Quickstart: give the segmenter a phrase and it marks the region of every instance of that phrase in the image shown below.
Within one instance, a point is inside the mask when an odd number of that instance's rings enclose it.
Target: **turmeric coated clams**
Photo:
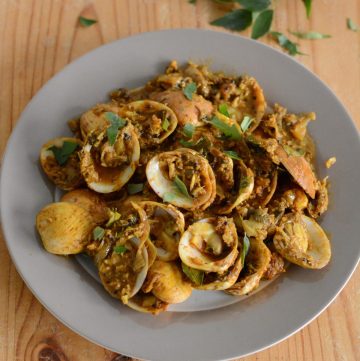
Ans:
[[[51,253],[65,255],[85,253],[92,258],[101,282],[108,293],[132,309],[146,313],[157,314],[166,310],[169,305],[185,302],[192,295],[193,289],[205,291],[225,291],[228,295],[243,296],[255,291],[264,279],[273,279],[285,271],[287,262],[306,268],[317,269],[325,267],[331,259],[330,242],[315,219],[327,210],[327,179],[318,181],[313,165],[314,154],[311,139],[306,131],[307,122],[316,118],[313,113],[292,114],[277,104],[267,109],[263,91],[255,79],[247,76],[239,77],[210,72],[207,67],[190,63],[182,68],[172,61],[164,73],[138,89],[120,89],[111,93],[111,102],[96,105],[70,123],[75,138],[57,138],[45,144],[41,150],[40,161],[44,172],[55,185],[70,192],[63,195],[60,202],[48,205],[39,212],[36,223],[44,248]]]

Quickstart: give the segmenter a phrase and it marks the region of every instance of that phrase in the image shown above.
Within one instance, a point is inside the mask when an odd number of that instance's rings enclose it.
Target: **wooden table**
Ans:
[[[224,13],[221,7],[208,0],[198,0],[196,7],[185,0],[0,0],[0,155],[4,150],[7,140],[18,117],[28,102],[44,83],[67,64],[81,55],[105,43],[137,33],[161,29],[186,27],[209,28],[208,22]],[[0,361],[26,360],[77,361],[117,361],[130,359],[115,354],[89,342],[65,327],[44,309],[27,288],[17,273],[9,257],[4,241],[0,238]],[[313,41],[300,41],[302,51],[310,55],[298,59],[316,73],[332,88],[344,103],[356,122],[360,127],[360,34],[346,29],[346,18],[351,17],[356,23],[360,23],[360,4],[358,0],[335,1],[329,0],[314,0],[313,14],[310,20],[306,19],[303,5],[300,0],[277,0],[273,29],[284,32],[288,29],[299,30],[315,30],[333,35],[333,39]],[[243,359],[247,361],[279,360],[294,361],[354,361],[360,359],[360,293],[359,288],[360,272],[359,268],[346,287],[332,305],[307,327],[285,341],[269,349]],[[80,28],[77,21],[79,14],[98,19],[98,24],[89,28]],[[269,39],[263,38],[264,42],[273,44]]]

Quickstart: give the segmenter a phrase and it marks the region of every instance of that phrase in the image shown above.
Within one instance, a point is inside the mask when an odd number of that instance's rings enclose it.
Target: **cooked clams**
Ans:
[[[304,268],[317,269],[323,268],[329,263],[331,256],[331,248],[329,240],[322,228],[318,225],[316,221],[309,217],[296,213],[291,213],[284,216],[281,220],[274,237],[274,245],[277,251],[287,260]]]
[[[152,158],[147,164],[146,173],[147,179],[154,192],[166,202],[168,202],[178,207],[188,209],[206,209],[214,200],[216,193],[216,186],[214,173],[207,160],[197,152],[193,150],[185,148],[181,148],[174,151],[161,153]]]
[[[95,225],[91,216],[85,209],[75,204],[64,202],[60,202],[47,205],[37,214],[36,221],[36,226],[45,249],[49,252],[54,254],[63,255],[77,254],[84,251],[86,246],[90,239],[90,235]]]
[[[231,218],[223,217],[204,219],[193,224],[185,231],[180,240],[179,247],[179,255],[183,263],[192,268],[208,272],[223,272],[229,269],[233,264],[238,254],[237,245],[238,247],[238,238],[235,225]]]
[[[129,123],[121,129],[117,135],[117,139],[112,147],[108,141],[98,147],[89,143],[85,145],[80,153],[81,165],[81,171],[89,188],[99,193],[109,193],[114,192],[122,188],[128,181],[134,173],[139,161],[140,153],[140,148],[137,136],[133,126]]]
[[[80,169],[80,164],[77,149],[81,147],[82,143],[80,140],[75,138],[62,137],[53,139],[42,146],[40,154],[40,163],[44,172],[53,183],[58,187],[64,190],[71,190],[80,187],[84,181]],[[56,151],[58,155],[56,158]]]
[[[45,174],[58,187],[68,192],[61,197],[61,202],[44,207],[37,216],[36,225],[45,249],[54,254],[70,255],[83,252],[92,258],[104,287],[110,294],[134,310],[154,314],[165,311],[169,305],[186,301],[194,290],[220,290],[232,295],[246,295],[257,289],[263,279],[272,280],[285,271],[289,261],[302,267],[318,269],[328,265],[331,255],[330,241],[315,220],[328,209],[328,178],[319,181],[314,168],[315,150],[313,142],[307,131],[307,124],[316,118],[314,113],[293,114],[277,103],[267,107],[263,91],[256,79],[249,76],[236,76],[209,70],[207,66],[190,63],[181,67],[173,60],[163,73],[135,89],[119,88],[111,92],[109,102],[96,105],[68,123],[73,136],[53,139],[42,147],[40,161]]]

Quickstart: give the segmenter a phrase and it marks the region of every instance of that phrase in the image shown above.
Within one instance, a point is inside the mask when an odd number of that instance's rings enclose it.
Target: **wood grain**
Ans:
[[[207,0],[198,0],[196,6],[188,4],[186,0],[0,0],[0,155],[4,150],[7,140],[21,112],[32,97],[46,81],[75,58],[105,43],[137,33],[161,29],[186,27],[211,28],[207,23],[223,13],[222,7]],[[91,343],[77,335],[59,322],[43,308],[26,287],[17,273],[10,259],[2,237],[0,235],[0,361],[22,360],[85,361],[118,361],[129,359],[115,354]],[[343,102],[360,127],[360,34],[346,30],[346,18],[351,17],[356,23],[360,23],[360,4],[358,0],[337,1],[327,0],[314,0],[313,16],[307,21],[301,0],[279,0],[275,3],[276,14],[273,28],[280,31],[291,29],[306,31],[310,29],[332,34],[333,39],[317,41],[299,41],[302,51],[310,55],[298,58],[302,63],[315,72],[333,89]],[[346,287],[332,305],[319,317],[308,326],[285,341],[269,349],[242,359],[248,361],[284,360],[289,361],[355,361],[360,359],[360,294],[359,287],[360,273],[359,268]],[[98,24],[89,28],[80,28],[76,22],[80,14],[98,19]],[[263,39],[267,43],[273,43],[268,39]]]

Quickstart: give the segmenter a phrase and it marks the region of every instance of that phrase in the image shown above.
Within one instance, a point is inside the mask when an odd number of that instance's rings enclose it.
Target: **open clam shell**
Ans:
[[[221,217],[217,218],[212,218],[204,219],[193,224],[185,231],[180,240],[179,247],[179,255],[183,263],[192,268],[208,272],[223,272],[229,269],[234,263],[238,254],[237,248],[238,244],[238,238],[235,225],[232,218]]]
[[[251,196],[254,186],[254,174],[252,170],[246,166],[242,160],[234,160],[234,179],[235,177],[234,195],[230,195],[226,199],[226,204],[222,205],[217,209],[217,213],[222,214],[229,214],[235,208],[247,200]]]
[[[150,226],[150,239],[156,248],[157,258],[163,261],[170,261],[178,258],[178,245],[180,238],[184,231],[185,223],[183,214],[171,205],[166,205],[161,203],[149,201],[144,201],[138,204],[145,210]]]
[[[331,248],[330,241],[321,227],[315,220],[304,215],[296,214],[286,214],[281,220],[273,240],[276,249],[278,253],[290,262],[298,265],[304,268],[317,269],[323,268],[329,263],[331,256]]]
[[[160,144],[175,130],[178,122],[175,114],[172,109],[165,105],[156,101],[148,100],[137,100],[139,101],[132,102],[122,107],[120,112],[121,116],[130,121],[134,126],[138,135],[141,149]]]
[[[134,127],[130,124],[128,124],[120,130],[113,148],[117,157],[121,157],[122,161],[116,166],[104,166],[103,159],[99,160],[99,153],[97,149],[89,143],[85,145],[80,153],[81,165],[81,172],[83,175],[89,188],[99,193],[110,193],[121,189],[127,182],[134,173],[139,161],[140,153],[140,148],[138,139]],[[117,145],[121,143],[120,151],[117,151]]]
[[[158,154],[149,161],[146,168],[146,173],[149,184],[156,194],[164,200],[176,206],[187,209],[206,209],[214,200],[216,193],[216,186],[214,173],[207,160],[197,152],[193,150],[185,148],[179,148],[177,150]],[[181,178],[189,194],[179,191],[174,181],[176,177]]]
[[[83,184],[84,180],[80,170],[80,163],[77,150],[75,150],[68,158],[64,164],[59,164],[52,150],[52,147],[59,148],[63,147],[65,142],[72,144],[76,144],[81,148],[82,143],[78,138],[60,137],[51,140],[42,146],[40,153],[40,163],[43,170],[49,179],[58,187],[64,190],[71,190],[77,188]]]
[[[245,259],[245,269],[241,272],[239,277],[235,284],[231,287],[225,290],[226,293],[234,295],[245,295],[256,289],[259,285],[260,281],[268,267],[271,259],[271,253],[267,246],[260,240],[254,238],[250,238],[250,246],[249,251]]]

